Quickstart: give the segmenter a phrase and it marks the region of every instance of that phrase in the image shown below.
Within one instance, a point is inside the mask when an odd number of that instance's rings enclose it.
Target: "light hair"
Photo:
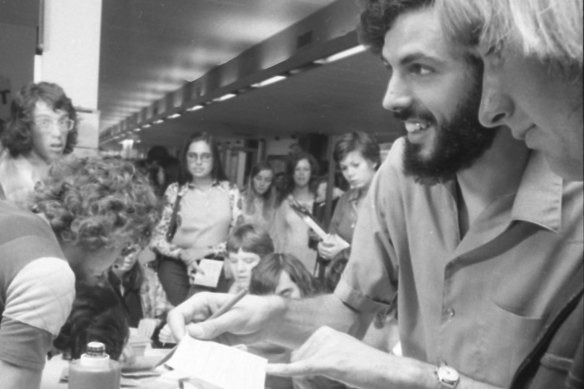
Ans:
[[[575,70],[581,74],[583,59],[583,0],[436,0],[445,31],[450,39],[469,45],[481,44],[497,52],[508,48],[517,50],[525,56],[534,56],[542,61],[571,73]]]

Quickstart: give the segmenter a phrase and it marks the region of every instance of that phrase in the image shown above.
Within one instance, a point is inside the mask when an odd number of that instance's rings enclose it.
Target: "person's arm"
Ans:
[[[365,344],[350,336],[327,327],[321,327],[296,351],[292,355],[292,360],[290,364],[269,364],[266,371],[268,374],[295,377],[322,375],[341,382],[352,387],[358,387],[362,389],[385,389],[389,388],[412,389],[436,389],[440,387],[436,373],[436,366],[410,358],[401,357],[386,353]],[[495,389],[496,387],[461,376],[457,389]]]
[[[164,204],[160,221],[154,229],[152,235],[150,246],[152,250],[163,255],[179,259],[181,252],[181,248],[167,241],[166,237],[170,224],[173,212],[174,202],[176,201],[179,188],[178,184],[170,184],[164,195]]]
[[[247,344],[263,340],[293,348],[300,346],[315,330],[324,325],[330,326],[342,331],[361,336],[371,319],[371,315],[361,315],[344,304],[335,295],[324,295],[302,300],[291,300],[276,296],[247,296],[226,313],[215,319],[205,320],[210,316],[232,297],[228,294],[208,293],[198,293],[168,313],[167,320],[175,338],[180,341],[187,332],[192,336],[199,339],[213,339],[223,334],[231,344],[242,343]]]
[[[39,388],[42,375],[42,371],[30,369],[13,365],[0,360],[0,377],[2,377],[2,388],[9,389],[17,389],[28,388],[32,389]]]

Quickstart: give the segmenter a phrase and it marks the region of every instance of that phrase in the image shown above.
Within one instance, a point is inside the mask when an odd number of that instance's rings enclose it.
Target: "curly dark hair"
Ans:
[[[77,359],[85,352],[87,344],[92,341],[98,341],[104,343],[107,352],[112,359],[118,360],[129,337],[129,327],[126,315],[120,299],[109,283],[102,278],[92,283],[85,282],[76,284],[76,294],[71,313],[53,343],[56,348],[69,354],[73,359]]]
[[[318,162],[314,156],[306,152],[298,152],[289,156],[286,164],[285,173],[285,181],[282,188],[278,193],[277,204],[279,204],[293,192],[295,186],[294,177],[294,172],[298,163],[302,160],[307,160],[311,168],[311,174],[309,184],[310,190],[314,193],[316,190],[316,185],[319,175],[320,168]]]
[[[67,156],[53,163],[47,176],[35,190],[32,199],[32,209],[46,217],[57,237],[63,243],[81,247],[89,251],[96,251],[102,248],[123,247],[130,243],[147,241],[160,216],[160,204],[146,176],[130,162],[118,159],[104,159],[97,157],[77,158],[73,156]]]
[[[31,152],[33,147],[32,134],[32,127],[34,123],[34,112],[37,102],[41,101],[45,103],[54,110],[61,110],[66,112],[69,119],[73,120],[75,124],[73,129],[68,133],[63,153],[67,154],[71,153],[77,143],[78,133],[78,125],[77,114],[70,98],[68,98],[63,89],[57,84],[46,82],[31,83],[23,87],[15,96],[11,105],[11,117],[5,125],[4,131],[1,132],[1,140],[4,147],[8,149],[12,157],[16,157],[20,155],[26,155]]]
[[[358,34],[360,42],[371,50],[374,54],[380,54],[384,45],[385,35],[392,26],[398,16],[407,11],[434,5],[434,0],[360,0],[363,10],[360,17],[360,23],[358,29]]]

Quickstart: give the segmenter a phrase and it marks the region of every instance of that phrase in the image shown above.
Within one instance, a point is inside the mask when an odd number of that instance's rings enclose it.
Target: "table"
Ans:
[[[69,367],[69,361],[62,358],[62,355],[58,355],[47,361],[42,374],[40,389],[68,389],[68,384],[65,382],[59,382],[64,370]],[[128,386],[122,386],[122,388],[151,389],[179,389],[178,381],[172,381],[159,377],[151,377],[132,380],[138,385]],[[145,356],[159,356],[161,357],[169,351],[168,349],[147,349],[145,352]],[[162,366],[160,369],[164,369]]]

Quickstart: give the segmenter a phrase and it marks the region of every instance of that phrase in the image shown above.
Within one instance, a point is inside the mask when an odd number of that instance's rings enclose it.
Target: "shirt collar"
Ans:
[[[212,183],[211,187],[215,187],[220,185],[220,181],[216,179],[212,182]],[[195,184],[191,182],[190,181],[187,185],[188,188],[191,189],[196,189]]]
[[[562,216],[563,179],[559,176],[552,172],[544,158],[541,152],[532,151],[527,165],[521,180],[514,202],[511,215],[513,220],[521,220],[533,223],[555,232],[559,232],[561,226]]]

